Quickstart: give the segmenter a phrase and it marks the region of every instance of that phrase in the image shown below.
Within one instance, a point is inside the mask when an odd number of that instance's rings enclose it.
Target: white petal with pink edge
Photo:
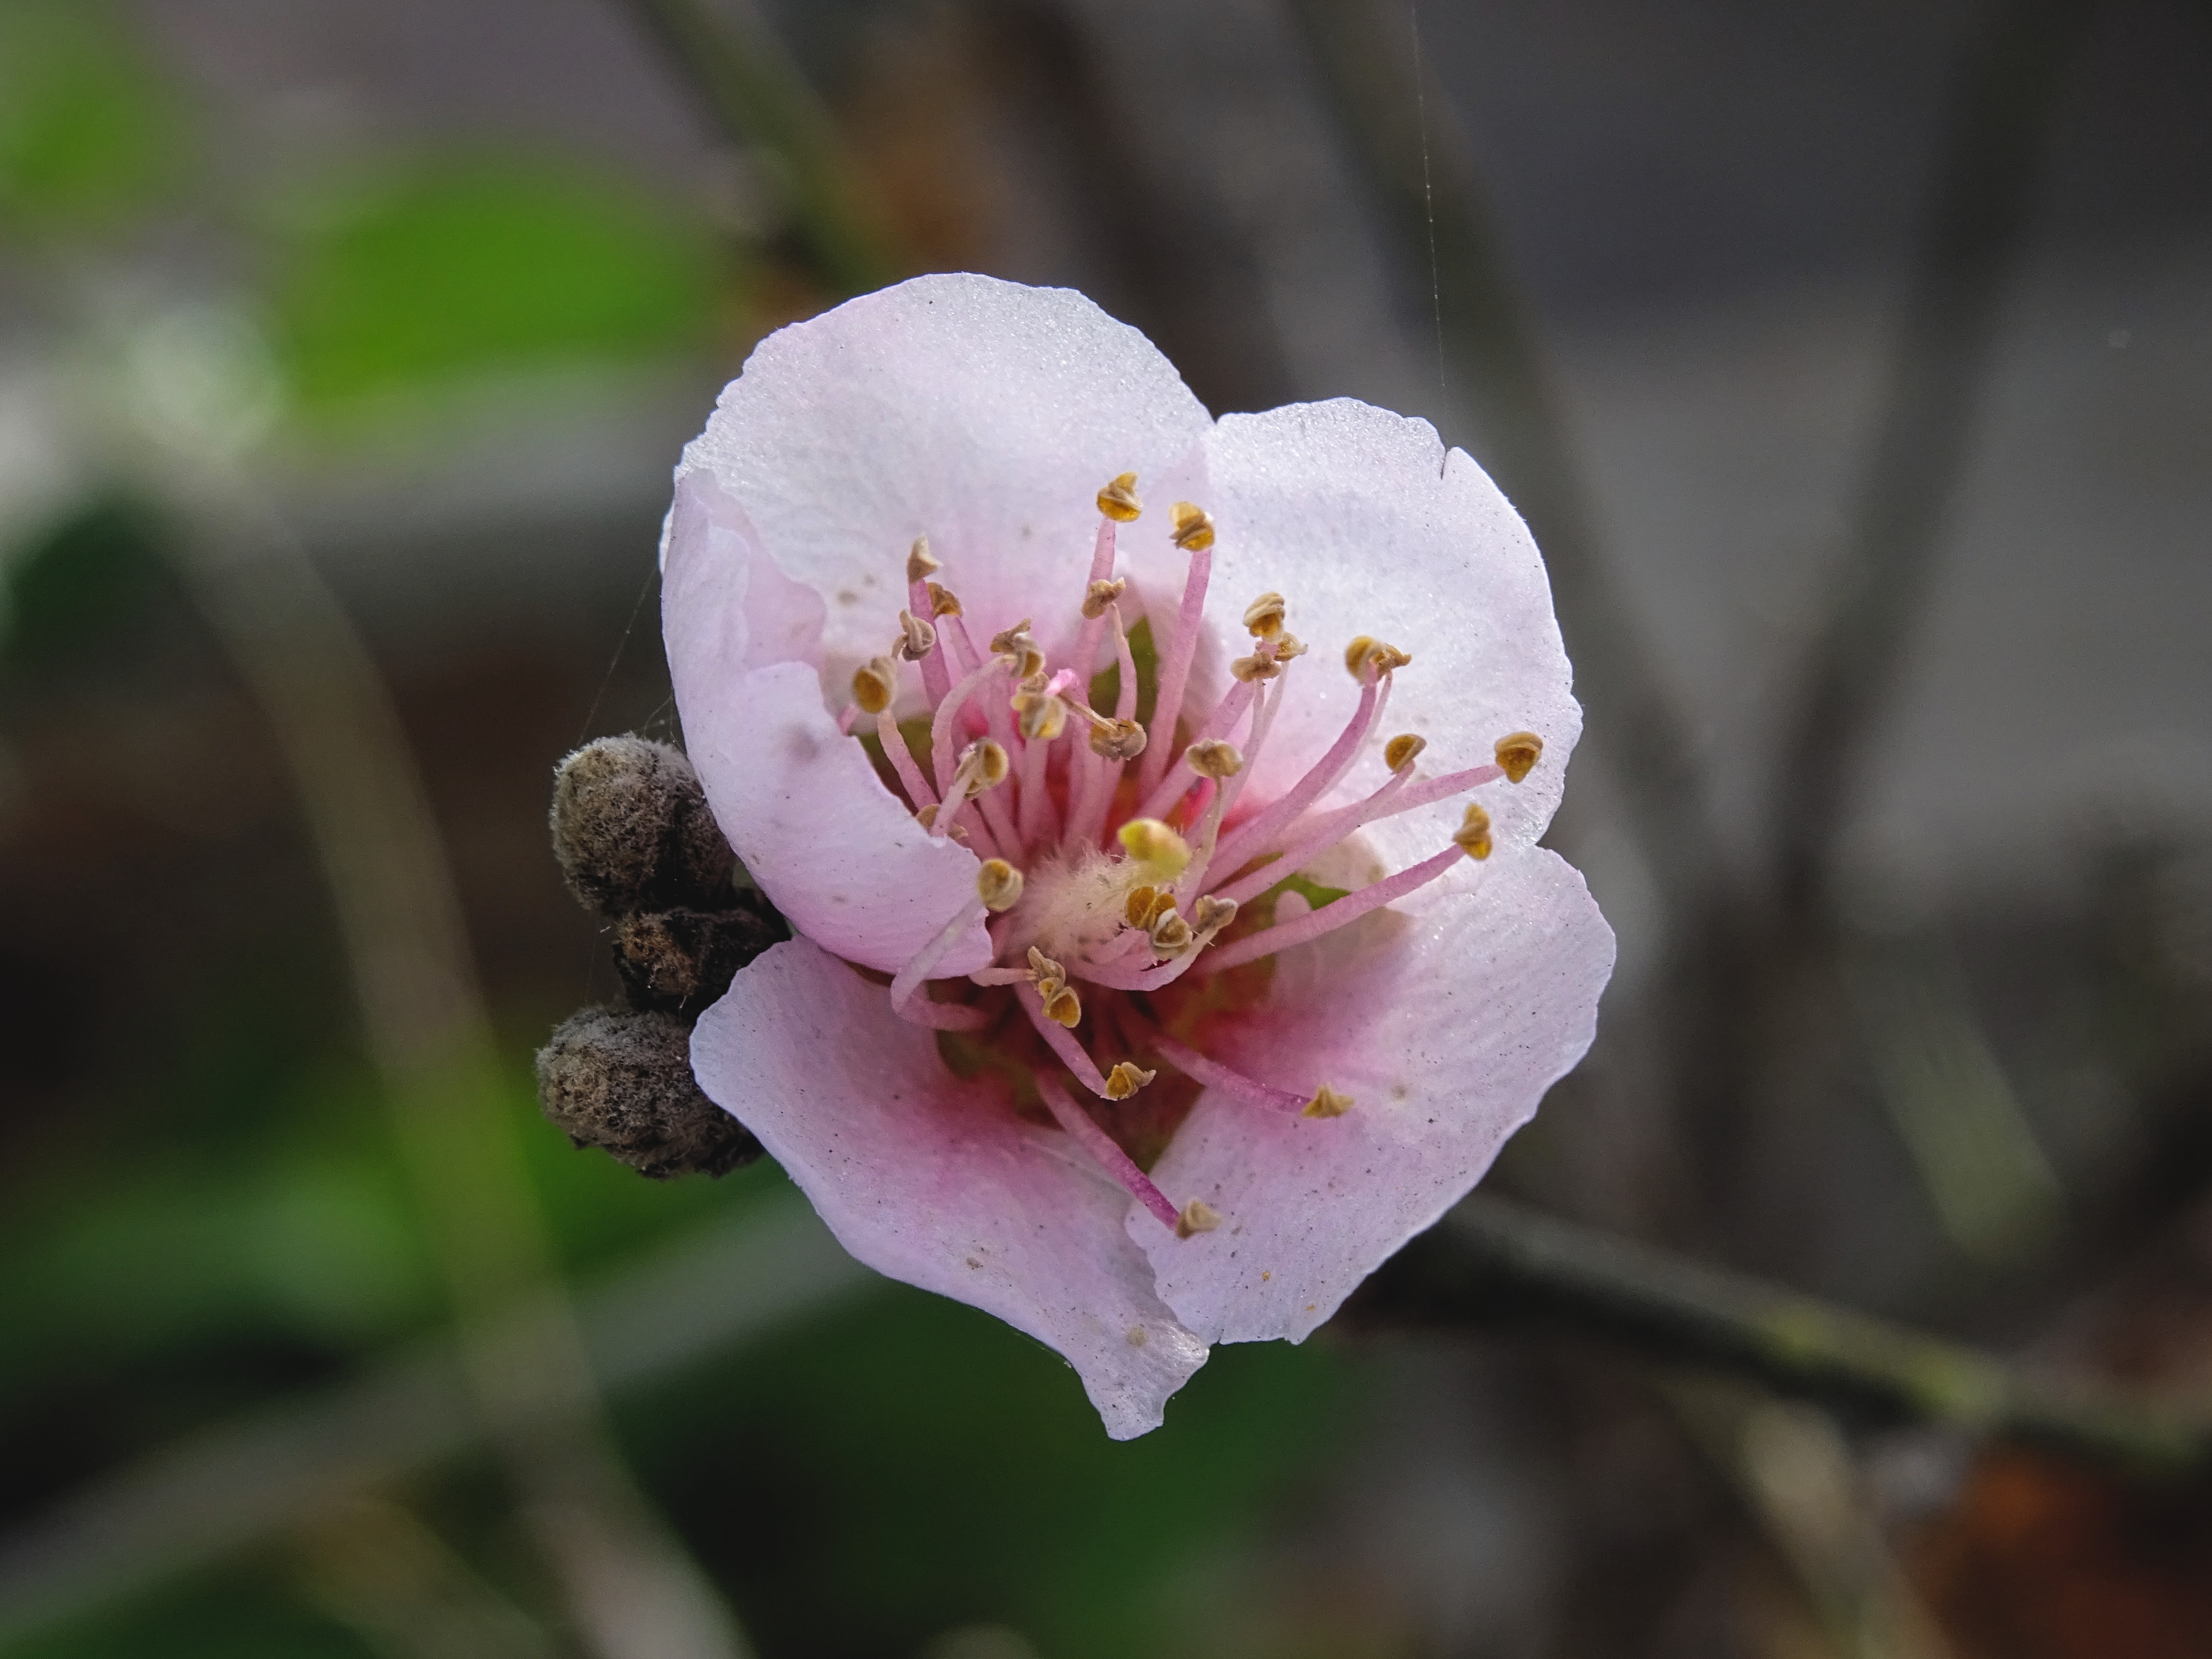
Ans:
[[[1265,1083],[1308,1096],[1324,1084],[1355,1103],[1341,1117],[1290,1115],[1206,1091],[1152,1174],[1166,1191],[1208,1202],[1224,1218],[1218,1230],[1185,1241],[1164,1237],[1151,1216],[1127,1206],[1127,1232],[1151,1255],[1162,1299],[1206,1341],[1301,1340],[1329,1317],[1360,1280],[1470,1190],[1553,1083],[1579,1060],[1593,1039],[1597,1002],[1612,969],[1614,939],[1577,873],[1542,848],[1496,854],[1470,884],[1443,884],[1278,958],[1275,992],[1265,1005],[1214,1026],[1203,1045],[1208,1055]]]
[[[694,1069],[708,1094],[745,1124],[798,1183],[848,1251],[883,1273],[979,1307],[1046,1343],[1069,1360],[1112,1437],[1127,1439],[1159,1425],[1166,1401],[1206,1360],[1208,1350],[1159,1300],[1150,1262],[1121,1228],[1129,1195],[1084,1158],[1066,1134],[1026,1124],[974,1085],[956,1080],[942,1064],[931,1034],[891,1015],[883,992],[804,939],[778,945],[739,972],[729,993],[702,1016],[691,1042]]]
[[[688,750],[721,829],[757,882],[796,929],[842,957],[885,971],[896,971],[972,899],[979,860],[955,842],[933,837],[878,778],[861,744],[841,733],[822,702],[816,668],[807,653],[819,629],[820,601],[760,555],[747,516],[708,478],[681,485],[665,538],[663,610],[672,673]],[[938,964],[939,975],[966,975],[990,960],[990,943],[981,921]]]
[[[892,641],[906,597],[902,562],[912,539],[925,534],[984,636],[1027,616],[1055,621],[1082,597],[1084,566],[1097,525],[1096,493],[1118,473],[1133,471],[1149,502],[1155,477],[1190,453],[1211,422],[1165,357],[1142,336],[1073,290],[1030,288],[969,274],[925,276],[860,298],[764,339],[724,393],[703,434],[687,447],[678,476],[708,471],[744,506],[766,550],[786,574],[817,589],[829,602],[823,656],[833,684]],[[1125,550],[1139,564],[1167,565],[1167,514],[1152,509],[1125,530]]]

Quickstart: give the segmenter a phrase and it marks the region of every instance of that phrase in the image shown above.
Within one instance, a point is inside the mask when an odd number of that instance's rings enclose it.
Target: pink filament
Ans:
[[[1100,1166],[1166,1226],[1174,1230],[1181,1219],[1176,1206],[1092,1118],[1052,1078],[1040,1073],[1036,1079],[1040,1096],[1057,1122]]]
[[[1017,985],[1017,996],[1034,1027],[1085,1086],[1102,1098],[1106,1097],[1106,1079],[1071,1031],[1046,1017],[1042,1000],[1032,982]]]
[[[1210,577],[1212,554],[1210,547],[1192,553],[1186,584],[1159,690],[1152,734],[1152,741],[1144,756],[1139,774],[1141,793],[1149,795],[1165,771],[1175,739],[1176,726],[1188,687]]]
[[[1287,823],[1334,784],[1356,759],[1359,748],[1378,719],[1387,698],[1388,678],[1372,678],[1364,680],[1360,702],[1346,729],[1322,759],[1287,793],[1233,832],[1218,851],[1219,868],[1233,871],[1264,845],[1264,839]]]
[[[908,794],[911,806],[915,811],[938,802],[939,797],[922,775],[889,704],[874,716],[876,727],[883,749]]]
[[[1215,896],[1243,903],[1300,869],[1359,828],[1492,781],[1504,775],[1499,766],[1486,765],[1414,782],[1409,771],[1395,775],[1364,800],[1329,812],[1313,816],[1291,826],[1297,837],[1286,841],[1279,858],[1215,890]]]
[[[1218,972],[1305,942],[1342,927],[1441,876],[1467,855],[1455,844],[1441,854],[1316,910],[1297,920],[1261,931],[1220,949],[1206,953],[1203,971]]]
[[[1152,1046],[1171,1065],[1194,1080],[1246,1103],[1293,1114],[1301,1114],[1311,1097],[1264,1084],[1212,1059],[1159,1031],[1146,1033]]]

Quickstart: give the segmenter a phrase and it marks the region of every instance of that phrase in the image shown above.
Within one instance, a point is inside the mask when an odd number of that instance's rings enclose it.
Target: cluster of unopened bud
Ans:
[[[542,1109],[579,1146],[596,1146],[651,1177],[665,1179],[688,1173],[722,1174],[761,1155],[758,1141],[699,1090],[688,1059],[690,1029],[698,1014],[725,994],[738,970],[787,933],[781,919],[756,890],[732,883],[735,859],[713,818],[695,770],[680,750],[635,737],[603,738],[568,757],[556,772],[551,824],[556,854],[577,898],[611,922],[615,962],[629,1006],[587,1007],[561,1025],[536,1058]]]

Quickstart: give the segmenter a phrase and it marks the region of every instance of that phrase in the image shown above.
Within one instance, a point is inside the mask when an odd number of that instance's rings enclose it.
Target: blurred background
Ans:
[[[28,1656],[908,1656],[939,1659],[2201,1655],[2212,1650],[2212,1492],[1790,1401],[1571,1333],[1396,1317],[1389,1275],[1311,1344],[1220,1349],[1146,1439],[1112,1445],[1057,1358],[988,1318],[850,1267],[772,1167],[658,1184],[570,1146],[537,1115],[529,1057],[557,1020],[615,990],[599,927],[563,891],[544,829],[552,765],[589,735],[675,732],[655,621],[654,547],[676,453],[763,333],[902,274],[958,269],[1079,288],[1152,336],[1215,412],[1346,394],[1426,417],[1494,471],[1546,547],[1589,726],[1553,842],[1589,874],[1623,946],[1597,1043],[1490,1183],[1545,1209],[2201,1413],[2212,1407],[2212,12],[2197,0],[0,0],[0,1652]]]

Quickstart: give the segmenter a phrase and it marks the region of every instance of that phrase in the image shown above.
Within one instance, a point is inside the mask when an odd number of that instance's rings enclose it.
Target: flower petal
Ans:
[[[1202,1045],[1211,1056],[1265,1082],[1308,1095],[1324,1084],[1355,1102],[1342,1117],[1310,1120],[1240,1103],[1207,1090],[1152,1174],[1166,1191],[1204,1199],[1224,1218],[1218,1230],[1182,1241],[1163,1236],[1151,1217],[1129,1206],[1127,1230],[1151,1255],[1163,1300],[1206,1341],[1302,1339],[1328,1317],[1364,1277],[1468,1192],[1553,1083],[1578,1061],[1593,1038],[1597,1001],[1613,964],[1613,939],[1577,873],[1546,848],[1493,854],[1472,890],[1423,894],[1280,957],[1269,1001],[1206,1030]]]
[[[921,277],[847,303],[763,340],[723,394],[704,434],[688,447],[678,476],[711,471],[744,507],[766,550],[787,574],[818,590],[830,600],[823,645],[831,683],[891,641],[906,595],[902,563],[913,538],[926,533],[979,639],[1028,615],[1053,634],[1081,599],[1097,520],[1096,492],[1119,472],[1137,471],[1140,488],[1188,453],[1211,422],[1170,363],[1139,331],[1114,320],[1083,295],[962,274]],[[1124,530],[1125,544],[1166,548],[1167,514],[1155,509]]]
[[[1209,619],[1225,637],[1239,637],[1242,607],[1264,591],[1286,595],[1291,630],[1310,642],[1245,793],[1261,804],[1290,786],[1344,729],[1359,695],[1340,656],[1353,636],[1370,634],[1412,653],[1413,665],[1397,672],[1383,729],[1331,799],[1365,793],[1386,778],[1378,751],[1388,735],[1412,731],[1430,739],[1427,769],[1440,772],[1490,763],[1498,738],[1526,729],[1544,738],[1543,761],[1521,786],[1484,792],[1499,848],[1533,846],[1556,810],[1581,720],[1541,560],[1521,519],[1479,465],[1462,450],[1446,452],[1429,422],[1342,399],[1224,416],[1205,443],[1217,538]],[[1458,824],[1462,802],[1419,808],[1405,821],[1427,853],[1441,849]]]
[[[954,1079],[939,1060],[932,1035],[891,1015],[884,993],[804,939],[779,944],[738,973],[730,992],[703,1015],[692,1039],[693,1066],[706,1093],[741,1120],[787,1170],[848,1251],[878,1272],[983,1309],[1058,1350],[1075,1368],[1111,1437],[1127,1439],[1160,1424],[1165,1401],[1206,1359],[1206,1349],[1158,1300],[1145,1255],[1121,1230],[1127,1194],[1081,1158],[1060,1133],[1026,1125],[976,1086]]]
[[[721,829],[754,878],[794,927],[837,955],[885,972],[896,972],[973,898],[979,861],[966,848],[931,836],[877,776],[860,741],[841,733],[823,703],[809,647],[819,626],[820,601],[760,556],[746,517],[709,477],[681,484],[665,541],[664,626],[675,691],[688,749]],[[964,975],[990,961],[990,940],[980,920],[938,967],[937,976]]]

